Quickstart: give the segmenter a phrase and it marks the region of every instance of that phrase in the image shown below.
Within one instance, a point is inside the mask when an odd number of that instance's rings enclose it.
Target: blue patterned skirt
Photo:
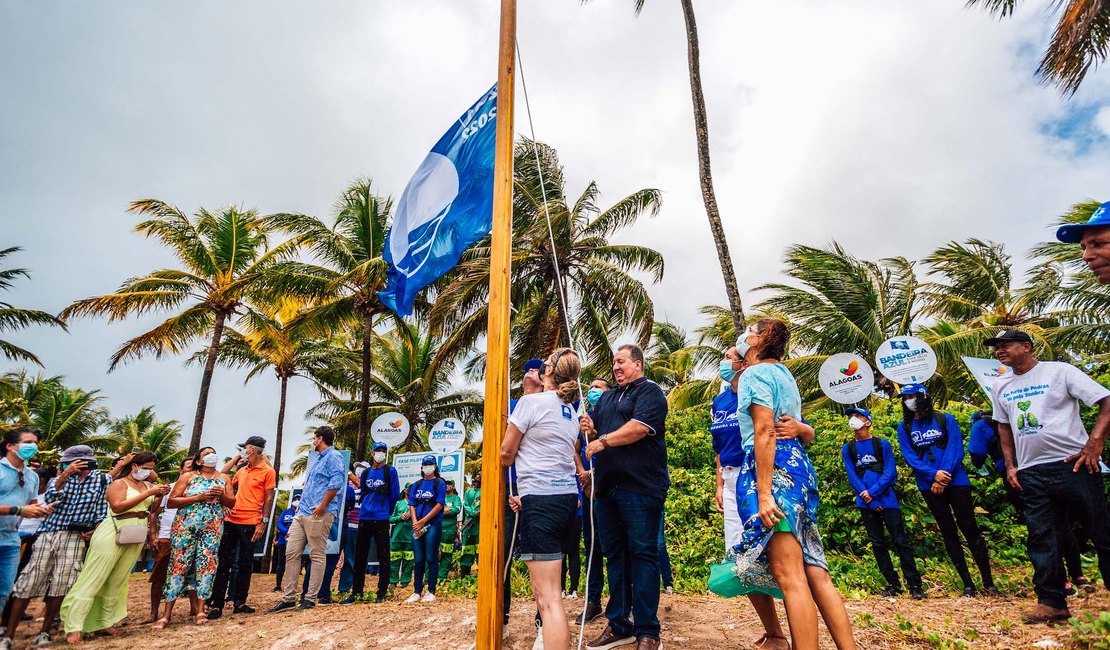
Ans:
[[[786,516],[785,522],[773,528],[766,528],[760,519],[755,456],[752,448],[745,448],[746,455],[737,480],[737,505],[743,526],[741,542],[732,548],[728,559],[735,563],[735,574],[740,582],[739,594],[761,593],[782,599],[782,593],[770,571],[766,550],[772,535],[787,526],[802,547],[804,563],[828,569],[817,521],[819,495],[815,470],[802,445],[796,439],[777,442],[772,484],[772,493],[778,506]]]

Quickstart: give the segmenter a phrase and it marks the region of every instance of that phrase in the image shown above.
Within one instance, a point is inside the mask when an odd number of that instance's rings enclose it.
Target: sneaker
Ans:
[[[960,597],[971,598],[976,596],[976,590],[973,586],[969,586],[964,588]]]
[[[384,596],[376,596],[371,602],[375,604],[377,604],[382,603],[386,601],[386,597]]]
[[[255,608],[252,607],[244,603],[233,607],[233,613],[238,614],[252,614],[256,612]]]
[[[542,634],[542,628],[538,627],[537,628],[536,636],[531,650],[543,650],[544,646]]]
[[[343,605],[348,605],[358,603],[360,598],[356,595],[352,594],[338,604]]]
[[[335,603],[330,596],[326,596],[328,597],[319,598],[316,604],[323,605],[331,605]]]
[[[0,641],[0,650],[12,650],[13,646],[13,640],[5,636]]]
[[[889,586],[883,590],[880,595],[884,597],[895,597],[903,593],[902,587],[893,586]]]
[[[207,619],[211,621],[219,619],[222,615],[222,608],[210,608],[206,613]]]
[[[283,600],[267,611],[267,613],[275,613],[296,608],[297,604],[293,601],[285,601]]]
[[[576,600],[578,599],[578,595],[576,591],[572,591],[566,598],[572,600]]]
[[[31,647],[41,647],[48,646],[52,644],[52,640],[49,633],[43,632],[37,635],[34,640]]]
[[[584,609],[585,622],[587,623],[591,622],[603,614],[603,610],[599,602],[587,602],[586,606]]]
[[[404,601],[404,604],[411,604],[419,602],[421,599],[421,594],[417,593],[414,593]]]
[[[566,591],[562,591],[562,599],[564,599],[564,600],[568,598],[568,595]]]
[[[435,594],[429,591],[421,598],[421,602],[426,603],[430,603],[435,602],[436,598]]]
[[[606,626],[603,632],[596,638],[586,645],[587,650],[609,650],[620,646],[632,644],[636,642],[636,638],[632,636],[622,637],[618,636],[612,631],[611,626]]]
[[[926,595],[923,589],[919,586],[915,587],[910,587],[910,593],[913,599],[918,600],[926,599]]]
[[[317,603],[313,601],[304,599],[303,598],[299,606],[299,610],[306,610],[311,609],[316,607]]]
[[[983,593],[988,596],[995,597],[1001,597],[1001,593],[994,584],[983,588]]]
[[[673,587],[669,586],[666,586],[664,590],[664,594],[669,595],[673,595],[674,593]]]

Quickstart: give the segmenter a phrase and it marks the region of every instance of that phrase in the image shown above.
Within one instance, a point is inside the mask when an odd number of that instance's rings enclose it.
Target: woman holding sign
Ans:
[[[976,596],[976,588],[969,571],[957,530],[962,532],[981,575],[984,592],[990,595],[1000,595],[993,582],[986,542],[976,523],[974,511],[975,506],[969,479],[963,467],[964,447],[962,433],[953,415],[934,411],[928,391],[922,384],[906,384],[902,390],[903,421],[897,427],[901,452],[906,462],[914,472],[918,488],[935,519],[942,534],[945,548],[964,584],[963,597]]]

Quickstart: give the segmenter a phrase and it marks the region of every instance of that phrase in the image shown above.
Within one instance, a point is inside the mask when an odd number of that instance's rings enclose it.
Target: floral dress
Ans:
[[[786,414],[800,420],[800,397],[796,383],[786,368],[780,364],[757,364],[746,370],[738,386],[738,418],[744,439],[745,458],[740,468],[737,485],[737,506],[743,527],[742,539],[730,552],[729,557],[735,564],[734,572],[740,583],[739,593],[763,593],[782,599],[782,593],[770,571],[766,548],[774,532],[791,532],[802,547],[804,564],[828,568],[817,522],[819,495],[815,470],[802,444],[797,440],[779,440],[776,445],[771,492],[779,508],[785,515],[785,520],[771,528],[765,527],[760,519],[754,447],[754,426],[749,411],[753,403],[772,409],[776,422],[780,415]]]
[[[171,603],[187,591],[194,591],[201,600],[208,600],[212,593],[218,558],[218,549],[221,537],[224,511],[219,500],[215,502],[195,502],[180,508],[173,522],[170,535],[171,557],[167,578],[163,593],[164,600]],[[184,496],[196,496],[215,486],[224,487],[226,481],[218,475],[208,478],[198,473],[191,478],[184,492]]]

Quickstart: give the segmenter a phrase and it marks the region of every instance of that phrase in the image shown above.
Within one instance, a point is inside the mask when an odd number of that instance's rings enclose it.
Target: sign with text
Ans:
[[[875,377],[872,368],[861,356],[851,353],[840,353],[831,356],[823,363],[819,371],[819,381],[822,392],[833,401],[843,404],[853,404],[867,398],[873,390]]]
[[[446,454],[430,453],[436,456],[441,478],[454,481],[457,493],[461,496],[465,491],[465,450],[458,450]],[[392,458],[393,466],[396,470],[401,487],[422,479],[421,460],[430,452],[417,452],[415,453],[397,454]],[[461,522],[461,511],[458,516]]]
[[[889,339],[879,346],[876,352],[876,368],[891,381],[898,384],[923,383],[935,374],[937,367],[937,358],[931,347],[919,338],[911,336],[899,336]]]
[[[400,444],[408,438],[410,427],[409,422],[405,416],[398,412],[388,412],[376,417],[371,426],[371,436],[375,442],[382,442],[391,448]]]
[[[445,418],[436,423],[431,429],[428,436],[429,447],[436,453],[445,454],[459,449],[466,440],[466,430],[462,422],[455,418]]]
[[[992,393],[991,386],[997,378],[1013,371],[1010,368],[993,359],[974,358],[965,356],[961,358],[967,367],[970,373],[984,390],[988,397],[992,397]]]

